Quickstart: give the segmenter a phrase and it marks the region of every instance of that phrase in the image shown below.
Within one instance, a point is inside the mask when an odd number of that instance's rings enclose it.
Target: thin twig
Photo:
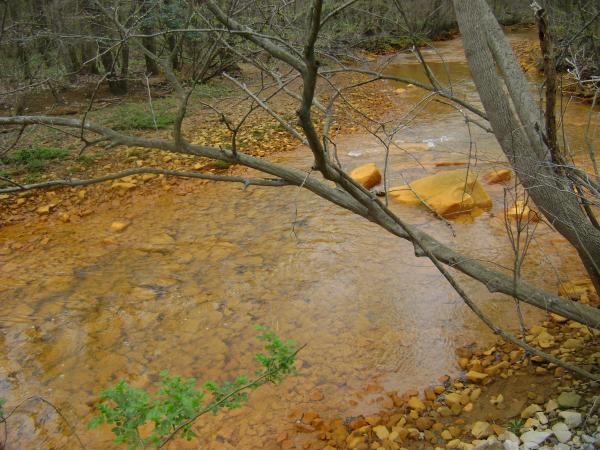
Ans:
[[[86,448],[78,434],[74,428],[66,418],[60,409],[48,400],[43,397],[35,395],[37,396],[32,396],[22,401],[13,408],[8,415],[4,416],[0,419],[0,423],[5,423],[6,427],[6,421],[14,414],[25,404],[32,401],[39,401],[44,403],[51,407],[60,417],[68,427],[70,433],[77,439],[79,447],[85,450]]]
[[[180,425],[164,440],[157,446],[157,450],[163,448],[168,442],[172,440],[177,433],[197,420],[202,415],[221,405],[238,393],[242,391],[257,385],[262,381],[270,379],[272,375],[278,372],[280,368],[274,368],[262,374],[255,379],[240,387],[233,391],[216,403],[212,403],[191,418]],[[295,357],[301,350],[305,348],[307,344],[304,344],[295,351],[290,357]]]

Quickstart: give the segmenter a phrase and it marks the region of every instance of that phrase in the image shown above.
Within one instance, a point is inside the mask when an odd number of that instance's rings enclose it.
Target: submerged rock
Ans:
[[[489,209],[492,205],[492,200],[479,182],[477,172],[466,169],[444,171],[416,180],[406,185],[390,189],[389,195],[397,202],[412,205],[419,205],[424,201],[441,216],[449,217],[458,214],[472,211],[477,208],[482,209]]]
[[[117,221],[116,221],[112,223],[110,227],[111,230],[116,232],[120,232],[124,230],[129,226],[129,222]]]
[[[581,278],[573,280],[567,282],[561,283],[559,287],[559,295],[564,297],[568,297],[574,300],[578,300],[585,294],[589,292],[594,292],[594,288],[592,283],[589,278]]]
[[[48,215],[56,205],[52,204],[48,204],[48,205],[41,206],[36,209],[37,214],[42,215]]]
[[[439,161],[434,163],[435,168],[436,167],[442,167],[459,166],[468,165],[470,161]]]
[[[355,181],[360,184],[367,189],[370,189],[377,185],[381,183],[382,178],[381,173],[377,166],[373,162],[365,165],[358,167],[354,169],[350,172],[350,177]]]
[[[508,169],[499,169],[497,170],[492,170],[488,172],[484,175],[484,180],[489,184],[496,184],[508,181],[512,178],[512,171]]]
[[[535,222],[539,222],[539,217],[537,213],[530,208],[522,201],[516,201],[514,205],[506,211],[507,217],[513,219],[520,219],[524,221]]]

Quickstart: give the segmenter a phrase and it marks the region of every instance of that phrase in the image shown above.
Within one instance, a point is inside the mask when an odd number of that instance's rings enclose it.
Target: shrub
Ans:
[[[64,149],[55,147],[32,146],[20,149],[9,155],[2,158],[2,162],[6,164],[14,164],[23,167],[30,172],[38,172],[44,169],[49,161],[58,159],[62,159],[69,155],[68,151]]]
[[[176,117],[176,113],[161,103],[157,103],[153,105],[154,115],[147,104],[128,104],[122,105],[112,111],[112,116],[110,120],[111,124],[115,129],[122,130],[147,129],[160,129],[165,128],[175,123]]]
[[[114,387],[104,390],[101,395],[102,402],[97,405],[99,413],[89,424],[91,429],[105,423],[113,426],[112,431],[115,435],[114,443],[127,445],[128,450],[133,450],[151,445],[160,446],[166,443],[180,431],[185,439],[190,440],[196,436],[191,427],[193,422],[200,416],[209,412],[215,413],[221,409],[229,410],[240,407],[248,398],[248,391],[267,383],[278,383],[288,375],[295,372],[294,364],[297,351],[294,342],[281,340],[278,336],[262,327],[256,328],[263,333],[257,338],[266,342],[263,353],[257,353],[256,360],[262,365],[253,379],[243,375],[222,383],[215,381],[207,381],[197,390],[195,378],[184,379],[179,376],[172,376],[166,371],[161,372],[156,393],[152,394],[141,388],[132,387],[124,380],[119,381]],[[152,431],[145,435],[141,435],[140,428],[147,423],[152,424]]]

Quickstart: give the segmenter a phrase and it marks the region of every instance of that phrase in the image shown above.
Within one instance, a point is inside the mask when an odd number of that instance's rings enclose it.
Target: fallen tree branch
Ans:
[[[449,283],[465,303],[478,317],[489,328],[496,334],[531,353],[581,376],[596,381],[600,381],[600,375],[591,373],[579,367],[570,364],[540,350],[515,337],[494,324],[472,300],[463,288],[443,265],[434,252],[435,247],[430,247],[431,244],[425,242],[414,228],[405,223],[375,197],[369,198],[370,192],[361,186],[354,183],[344,172],[340,172],[340,180],[346,189],[353,190],[358,198],[362,198],[362,202],[372,213],[377,214],[380,209],[406,232],[415,247],[415,253],[419,256],[426,256]],[[521,281],[511,280],[515,286]]]
[[[54,180],[32,184],[20,185],[0,189],[0,193],[11,193],[37,189],[66,186],[70,187],[85,186],[118,179],[133,175],[146,174],[153,174],[178,177],[183,178],[192,178],[213,181],[235,182],[243,184],[246,186],[254,185],[259,186],[284,186],[292,184],[282,179],[245,178],[238,176],[233,176],[206,174],[154,168],[133,168],[124,171],[90,179],[70,179]]]
[[[428,234],[411,225],[406,224],[402,226],[396,221],[400,220],[382,205],[380,210],[373,213],[349,193],[337,188],[331,187],[311,176],[306,177],[306,172],[241,153],[234,154],[231,150],[222,149],[187,143],[178,146],[172,141],[157,138],[153,139],[125,135],[105,127],[86,122],[83,126],[87,130],[104,136],[111,140],[111,147],[123,145],[162,150],[178,153],[199,156],[243,165],[277,177],[286,181],[291,185],[303,186],[320,197],[376,223],[394,235],[413,242],[415,238],[428,247],[439,261],[483,283],[490,292],[499,292],[512,296],[548,312],[554,313],[596,329],[600,329],[600,309],[565,299],[537,288],[521,280],[514,287],[512,277],[492,269],[473,258],[465,256],[440,242]],[[0,125],[13,125],[34,124],[73,127],[78,128],[82,126],[81,121],[77,119],[47,116],[10,116],[0,118]],[[410,229],[411,233],[407,232],[405,228]]]

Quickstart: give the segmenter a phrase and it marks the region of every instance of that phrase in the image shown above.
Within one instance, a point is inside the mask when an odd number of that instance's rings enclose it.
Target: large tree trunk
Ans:
[[[544,115],[531,94],[529,84],[514,55],[497,21],[485,0],[453,0],[460,30],[464,40],[466,57],[482,102],[495,135],[523,186],[545,217],[577,250],[596,288],[600,293],[600,232],[592,224],[584,213],[569,180],[556,171],[553,165],[545,134]]]
[[[92,43],[88,42],[84,42],[81,47],[82,63],[82,73],[86,73],[90,74],[99,75],[100,73],[98,66],[97,59],[97,47]]]

